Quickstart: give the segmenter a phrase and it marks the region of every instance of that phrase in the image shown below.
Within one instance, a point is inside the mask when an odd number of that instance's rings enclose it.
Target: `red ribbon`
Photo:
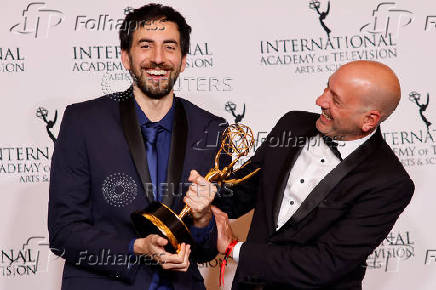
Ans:
[[[220,271],[219,284],[220,288],[222,286],[224,286],[224,278],[225,268],[228,262],[228,257],[229,259],[230,254],[235,246],[238,242],[238,240],[233,240],[227,247],[224,254],[224,258],[221,264]]]

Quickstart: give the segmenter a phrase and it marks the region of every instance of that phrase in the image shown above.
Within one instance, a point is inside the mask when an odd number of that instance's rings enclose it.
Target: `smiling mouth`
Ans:
[[[321,115],[326,119],[330,121],[333,120],[331,119],[333,118],[328,115],[323,111],[322,111]]]
[[[149,79],[156,80],[164,80],[168,79],[168,75],[169,71],[163,70],[146,70],[147,75]]]
[[[147,73],[153,76],[162,76],[166,74],[167,72],[164,70],[151,70],[147,71]]]

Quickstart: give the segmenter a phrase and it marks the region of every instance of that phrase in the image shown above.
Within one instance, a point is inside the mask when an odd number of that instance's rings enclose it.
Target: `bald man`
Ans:
[[[251,210],[255,210],[246,242],[238,242],[229,255],[239,264],[233,283],[233,289],[361,289],[366,267],[366,259],[388,234],[399,216],[410,201],[414,190],[414,184],[395,155],[383,139],[380,130],[380,123],[387,119],[398,105],[400,98],[400,87],[398,79],[390,68],[380,63],[369,61],[356,61],[342,66],[329,79],[327,87],[315,102],[321,109],[321,114],[297,111],[287,113],[282,117],[246,167],[237,174],[236,179],[259,167],[263,170],[246,182],[232,188],[233,194],[225,193],[214,201],[217,207],[213,209],[218,230],[218,249],[222,254],[229,248],[234,237],[226,217],[237,218]]]

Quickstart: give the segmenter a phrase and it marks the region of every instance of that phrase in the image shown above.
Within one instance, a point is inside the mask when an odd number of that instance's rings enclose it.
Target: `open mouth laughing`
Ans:
[[[159,70],[153,69],[151,70],[146,70],[147,76],[149,78],[150,78],[154,80],[163,80],[168,79],[169,71],[163,70]]]
[[[321,115],[325,120],[330,121],[333,119],[327,112],[323,110],[321,114]]]

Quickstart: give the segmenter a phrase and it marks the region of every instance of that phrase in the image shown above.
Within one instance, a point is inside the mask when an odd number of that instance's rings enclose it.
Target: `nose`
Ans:
[[[151,58],[152,62],[153,62],[158,65],[164,63],[165,59],[165,54],[164,56],[163,48],[159,47],[156,47],[153,51],[152,60]]]
[[[327,88],[325,88],[322,94],[317,98],[316,103],[319,106],[324,109],[327,109],[328,107],[328,94],[329,89]]]

